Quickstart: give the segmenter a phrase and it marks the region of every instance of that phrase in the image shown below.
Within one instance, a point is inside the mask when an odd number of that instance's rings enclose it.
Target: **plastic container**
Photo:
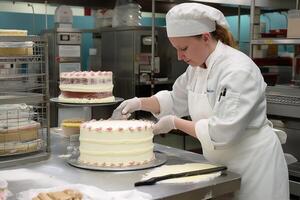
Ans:
[[[300,22],[300,10],[289,10],[288,13],[288,23],[287,38],[300,38],[300,28],[299,30]]]
[[[113,10],[109,9],[98,9],[95,13],[95,28],[107,27],[111,27],[112,26]]]
[[[121,4],[117,2],[116,7],[115,5],[114,11],[112,25],[114,27],[134,26],[139,26],[142,24],[140,23],[141,17],[141,7],[139,4],[132,2],[125,4]]]
[[[7,181],[3,180],[5,179],[0,179],[0,200],[6,200],[8,196],[8,192],[7,187],[8,186]]]

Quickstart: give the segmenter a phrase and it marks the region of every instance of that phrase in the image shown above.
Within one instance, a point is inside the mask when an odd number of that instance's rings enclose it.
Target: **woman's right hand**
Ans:
[[[112,116],[111,117],[112,120],[126,119],[130,117],[131,113],[132,113],[141,109],[141,99],[134,97],[134,98],[123,101],[113,112]]]

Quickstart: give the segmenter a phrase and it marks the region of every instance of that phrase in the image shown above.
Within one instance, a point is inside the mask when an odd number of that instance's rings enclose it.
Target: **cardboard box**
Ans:
[[[300,38],[300,27],[299,29],[300,23],[300,10],[289,10],[288,13],[288,23],[287,38]]]

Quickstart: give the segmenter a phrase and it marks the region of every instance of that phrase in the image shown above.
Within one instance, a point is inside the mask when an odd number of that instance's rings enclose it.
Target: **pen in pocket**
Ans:
[[[224,96],[225,98],[227,89],[225,87],[220,93],[218,101],[220,101],[222,96]]]

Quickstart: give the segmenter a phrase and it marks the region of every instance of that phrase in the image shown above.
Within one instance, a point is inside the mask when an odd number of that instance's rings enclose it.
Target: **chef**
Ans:
[[[223,14],[218,10],[212,7],[197,3],[184,3],[175,6],[167,13],[166,18],[167,35],[171,43],[177,51],[178,59],[190,64],[187,69],[175,82],[171,91],[161,91],[153,96],[146,98],[134,98],[123,101],[113,114],[112,118],[128,117],[133,111],[142,110],[152,112],[159,120],[154,126],[154,134],[166,133],[174,129],[178,129],[198,139],[202,146],[203,154],[207,160],[227,166],[229,170],[241,174],[241,189],[235,193],[234,199],[249,200],[289,200],[288,173],[287,166],[279,139],[273,130],[266,116],[266,102],[265,93],[266,85],[259,69],[249,57],[234,48],[234,40],[228,29],[228,24]],[[190,115],[192,121],[181,119],[181,117]]]

